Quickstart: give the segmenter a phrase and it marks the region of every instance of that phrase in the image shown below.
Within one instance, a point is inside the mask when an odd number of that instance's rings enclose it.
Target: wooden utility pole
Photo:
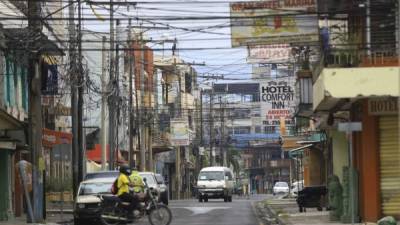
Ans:
[[[102,154],[101,156],[102,170],[106,170],[107,157],[106,156],[107,137],[106,126],[106,107],[107,103],[106,98],[107,93],[106,90],[106,68],[105,70],[106,64],[106,55],[105,48],[106,38],[104,35],[102,38],[102,72],[101,76],[102,90],[102,96],[101,117],[101,148]]]
[[[116,88],[117,84],[115,83],[114,62],[115,64],[114,55],[114,49],[115,45],[114,40],[114,7],[113,0],[110,0],[110,48],[109,67],[110,65],[109,74],[109,81],[111,89],[111,93],[108,99],[109,115],[109,166],[109,170],[114,170],[114,166],[115,142],[115,127],[116,123],[115,114],[116,107],[115,100],[115,96]]]
[[[145,147],[146,139],[146,134],[145,130],[146,130],[144,119],[145,121],[145,103],[144,99],[145,95],[145,89],[144,74],[145,70],[144,63],[145,65],[144,49],[143,36],[143,32],[144,31],[140,30],[140,51],[141,55],[139,63],[140,63],[140,107],[138,115],[139,115],[139,122],[140,128],[139,126],[140,144],[139,142],[140,148],[140,171],[145,171],[146,163],[146,151]]]
[[[209,109],[209,117],[210,135],[210,144],[209,142],[210,148],[210,166],[213,166],[214,164],[213,146],[214,142],[213,135],[214,137],[213,129],[214,131],[213,116],[213,89],[214,85],[212,85],[212,89],[209,94],[210,101],[209,99],[210,106]]]
[[[32,177],[33,207],[33,218],[30,218],[30,222],[38,223],[43,221],[44,214],[43,203],[44,203],[43,182],[44,160],[42,150],[42,116],[41,91],[40,52],[35,49],[30,51],[29,66],[29,72],[30,76],[29,83],[29,145],[31,149]],[[30,33],[35,35],[31,39],[39,37],[39,41],[41,37],[42,24],[40,19],[41,11],[41,0],[36,1],[28,1],[28,7],[29,29]],[[34,42],[32,42],[32,46],[34,46]]]
[[[134,49],[132,52],[133,44],[131,34],[131,18],[129,18],[128,31],[128,46],[129,52],[128,50],[129,64],[129,106],[128,110],[129,120],[129,164],[132,168],[136,166],[136,158],[133,141],[134,132],[133,131],[134,116],[133,109],[133,78],[134,56]]]

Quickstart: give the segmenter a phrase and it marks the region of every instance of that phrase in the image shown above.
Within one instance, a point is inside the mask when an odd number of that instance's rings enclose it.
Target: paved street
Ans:
[[[253,211],[252,203],[265,199],[268,195],[257,195],[250,198],[251,199],[241,198],[236,198],[230,203],[226,203],[221,199],[212,199],[205,203],[199,203],[196,199],[173,201],[170,202],[170,207],[173,214],[173,220],[171,225],[206,225],[210,224],[215,225],[258,225],[259,223]],[[149,223],[145,217],[138,225],[148,225]]]
[[[190,200],[174,201],[170,206],[173,212],[173,220],[172,225],[201,225],[205,224],[222,225],[254,225],[259,223],[253,211],[252,203],[258,200],[261,200],[267,196],[254,196],[249,200],[242,198],[235,199],[230,203],[224,203],[223,200],[210,200],[206,203],[200,203],[196,200]]]

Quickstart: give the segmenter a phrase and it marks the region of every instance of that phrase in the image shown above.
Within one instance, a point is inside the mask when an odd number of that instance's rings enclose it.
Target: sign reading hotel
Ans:
[[[368,101],[368,106],[369,114],[372,115],[395,115],[397,114],[399,109],[398,104],[398,98],[370,98]]]
[[[273,44],[296,43],[305,43],[318,41],[318,19],[315,13],[316,9],[316,0],[268,0],[264,1],[236,2],[230,4],[231,26],[231,41],[232,47],[244,46],[258,44]]]
[[[249,55],[247,61],[250,63],[273,63],[286,62],[290,59],[291,53],[291,48],[289,44],[277,44],[275,45],[265,45],[253,46],[249,46]]]
[[[176,146],[188,146],[189,144],[189,130],[187,121],[181,120],[171,120],[171,145]]]
[[[295,96],[294,83],[295,81],[293,77],[287,77],[285,78],[280,78],[263,82],[260,83],[260,91],[261,113],[262,119],[265,125],[269,126],[274,125],[280,125],[281,121],[284,121],[286,125],[293,125],[293,118],[295,103]]]

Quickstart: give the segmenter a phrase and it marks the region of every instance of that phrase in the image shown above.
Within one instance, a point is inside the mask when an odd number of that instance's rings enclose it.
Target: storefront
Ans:
[[[353,118],[362,122],[362,131],[355,134],[354,141],[355,165],[359,172],[360,176],[359,184],[360,214],[363,221],[371,222],[375,222],[383,216],[394,216],[399,219],[400,215],[400,157],[399,134],[398,98],[371,98],[362,101],[354,107],[353,114]]]

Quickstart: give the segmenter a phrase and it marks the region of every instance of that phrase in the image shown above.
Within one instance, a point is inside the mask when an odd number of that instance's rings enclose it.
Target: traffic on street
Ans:
[[[339,225],[343,224],[372,225],[400,225],[400,0],[0,0],[0,225],[88,225]]]

